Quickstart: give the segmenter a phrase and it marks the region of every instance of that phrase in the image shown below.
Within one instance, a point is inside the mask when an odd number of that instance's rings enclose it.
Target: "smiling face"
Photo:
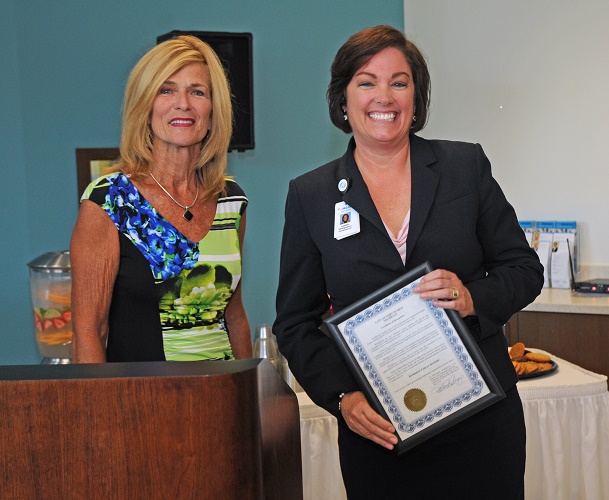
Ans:
[[[161,87],[153,103],[150,122],[154,135],[154,148],[172,149],[177,148],[199,148],[211,125],[212,104],[211,99],[211,84],[209,72],[206,66],[201,63],[192,63],[185,66],[169,77]]]
[[[414,112],[414,97],[415,91],[411,68],[402,52],[395,48],[387,48],[378,53],[357,71],[347,86],[345,110],[358,147],[373,148],[399,146],[407,142]]]

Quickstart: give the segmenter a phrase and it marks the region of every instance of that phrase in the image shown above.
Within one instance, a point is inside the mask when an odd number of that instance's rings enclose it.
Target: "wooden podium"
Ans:
[[[303,499],[298,401],[295,395],[268,361],[249,359],[236,361],[123,363],[75,365],[0,366],[0,499],[279,499]]]

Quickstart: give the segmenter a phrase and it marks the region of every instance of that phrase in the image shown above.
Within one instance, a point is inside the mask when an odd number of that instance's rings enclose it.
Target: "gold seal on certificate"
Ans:
[[[399,454],[504,397],[504,393],[464,322],[455,311],[439,308],[430,300],[423,300],[413,290],[423,276],[433,270],[429,264],[425,263],[323,321],[372,407],[394,425],[398,439],[395,451]]]
[[[413,388],[408,390],[404,396],[404,403],[407,408],[411,411],[416,412],[423,410],[427,404],[427,397],[425,393],[421,389]]]

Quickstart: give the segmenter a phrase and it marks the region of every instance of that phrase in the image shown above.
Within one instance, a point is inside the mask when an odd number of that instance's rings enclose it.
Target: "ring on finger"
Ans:
[[[453,288],[452,291],[451,300],[456,300],[459,296],[459,291],[455,288]]]

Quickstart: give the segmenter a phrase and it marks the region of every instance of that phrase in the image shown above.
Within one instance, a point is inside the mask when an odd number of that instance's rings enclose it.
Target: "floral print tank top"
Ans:
[[[127,176],[121,173],[111,173],[90,183],[82,197],[96,203],[107,213],[119,232],[121,260],[114,288],[110,314],[107,354],[108,361],[166,360],[181,361],[233,358],[228,332],[224,319],[225,309],[240,280],[241,274],[241,262],[238,230],[241,217],[249,202],[240,187],[233,180],[227,180],[227,195],[218,199],[215,217],[209,232],[201,241],[191,241],[183,235],[144,198]]]

